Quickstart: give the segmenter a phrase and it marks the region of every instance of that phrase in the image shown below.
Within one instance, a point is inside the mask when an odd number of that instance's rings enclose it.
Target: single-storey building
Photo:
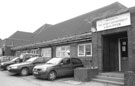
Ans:
[[[92,67],[97,68],[100,70],[98,71],[107,72],[123,72],[129,70],[135,70],[135,66],[134,68],[135,62],[135,41],[134,37],[135,33],[135,7],[128,8],[121,4],[117,2],[112,4],[85,14],[66,21],[57,24],[52,26],[50,26],[46,29],[42,31],[30,40],[34,42],[33,43],[21,46],[19,46],[11,48],[16,54],[17,55],[18,53],[26,51],[26,52],[40,54],[44,57],[73,57],[80,58],[85,66],[86,67]]]
[[[10,49],[17,46],[21,46],[33,43],[34,41],[35,40],[31,40],[35,37],[36,37],[36,35],[45,30],[49,27],[53,25],[47,24],[46,24],[42,26],[37,30],[32,33],[31,32],[17,31],[7,38],[6,39],[0,40],[0,56],[12,56],[16,54],[15,53],[15,52]],[[22,53],[27,53],[27,51],[22,51],[24,52],[21,52],[17,54],[16,53],[17,56],[21,54]]]
[[[31,43],[30,39],[32,35],[32,33],[20,31],[16,31],[16,32],[7,38],[0,41],[0,53],[1,51],[0,55],[5,56],[13,56],[14,54],[13,50],[12,52],[11,49],[13,47],[24,45]]]

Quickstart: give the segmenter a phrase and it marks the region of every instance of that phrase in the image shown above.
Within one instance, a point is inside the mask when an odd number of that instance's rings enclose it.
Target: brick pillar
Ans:
[[[41,49],[43,48],[38,48],[38,53],[41,57]]]
[[[128,71],[124,73],[124,86],[135,86],[135,73],[132,71]]]
[[[129,70],[134,71],[135,71],[135,66],[134,68],[135,64],[135,27],[132,27],[132,28],[128,30],[128,51],[129,65]]]
[[[53,46],[52,49],[52,58],[55,57],[56,57],[56,46]]]
[[[77,45],[78,44],[74,43],[70,45],[70,57],[77,57],[78,56],[77,53]]]
[[[134,71],[135,71],[135,13],[132,13],[131,16],[131,26],[129,26],[128,31],[128,50],[129,64],[129,70]]]
[[[102,46],[101,48],[102,45],[101,40],[102,42],[101,37],[101,35],[97,32],[93,33],[92,34],[92,56],[94,64],[94,66],[98,66],[99,70],[102,71]]]

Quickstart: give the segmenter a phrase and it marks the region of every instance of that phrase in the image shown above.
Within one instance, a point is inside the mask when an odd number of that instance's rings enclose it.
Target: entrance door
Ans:
[[[106,72],[115,72],[119,71],[119,66],[118,68],[119,63],[118,54],[118,42],[117,38],[114,37],[116,36],[104,36],[103,39],[103,71]]]
[[[128,66],[128,48],[127,43],[128,45],[127,38],[120,38],[119,41],[119,50],[120,48],[119,53],[120,51],[119,55],[120,53],[119,58],[119,71],[123,71],[122,72],[127,70]]]

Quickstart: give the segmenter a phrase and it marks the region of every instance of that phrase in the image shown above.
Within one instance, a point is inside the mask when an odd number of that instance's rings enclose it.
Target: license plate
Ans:
[[[10,70],[10,67],[8,67],[7,70]]]
[[[38,74],[38,72],[34,72],[34,74]]]

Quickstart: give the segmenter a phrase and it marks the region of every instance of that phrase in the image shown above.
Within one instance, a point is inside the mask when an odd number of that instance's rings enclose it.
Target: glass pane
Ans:
[[[65,51],[65,47],[61,47],[61,50],[64,51]]]
[[[87,44],[85,47],[86,53],[85,51],[86,55],[91,55],[91,44]]]
[[[80,64],[81,64],[81,61],[78,59],[72,58],[72,63],[73,65]]]
[[[57,47],[56,56],[59,57],[70,57],[69,52],[70,54],[70,47],[68,46],[60,46],[62,47]]]
[[[57,64],[61,62],[62,58],[53,58],[50,60],[45,64]]]
[[[51,57],[51,48],[45,48],[47,49],[42,49],[41,54],[43,57]]]
[[[80,56],[83,55],[84,55],[84,45],[79,45],[79,51],[78,52]]]

